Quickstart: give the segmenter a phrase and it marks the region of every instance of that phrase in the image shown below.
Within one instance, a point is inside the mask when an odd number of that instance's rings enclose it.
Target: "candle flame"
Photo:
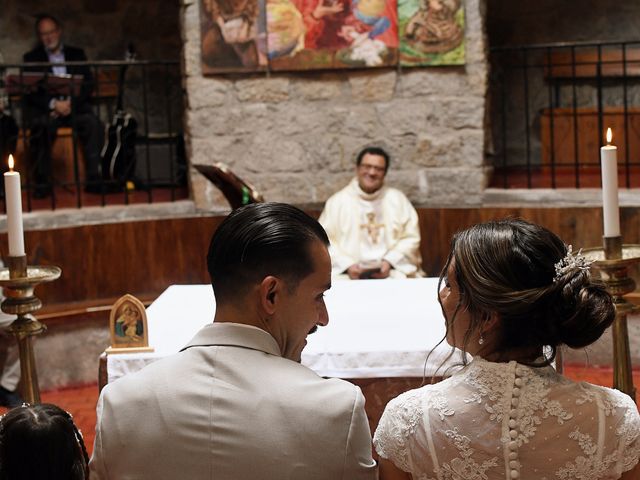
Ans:
[[[612,129],[610,128],[608,128],[606,134],[607,145],[611,144],[612,138]]]
[[[14,160],[13,155],[10,154],[8,160],[8,164],[10,171],[13,171],[14,167]]]

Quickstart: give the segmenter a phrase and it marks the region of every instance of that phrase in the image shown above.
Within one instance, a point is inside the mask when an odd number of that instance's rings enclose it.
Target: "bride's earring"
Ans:
[[[478,340],[478,344],[480,345],[483,345],[484,343],[483,333],[481,331],[480,336]]]

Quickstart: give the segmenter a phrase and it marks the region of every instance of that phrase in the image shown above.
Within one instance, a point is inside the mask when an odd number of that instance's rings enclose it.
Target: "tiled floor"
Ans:
[[[76,423],[82,432],[84,437],[88,452],[91,454],[94,439],[96,418],[95,409],[98,396],[98,390],[97,383],[73,388],[66,388],[42,393],[42,402],[53,403],[62,407],[72,414]],[[565,370],[565,375],[575,380],[586,381],[600,385],[611,386],[613,376],[611,369],[603,368],[588,368],[582,365],[566,365]],[[633,370],[634,384],[640,392],[640,370]],[[0,414],[7,410],[0,408]]]

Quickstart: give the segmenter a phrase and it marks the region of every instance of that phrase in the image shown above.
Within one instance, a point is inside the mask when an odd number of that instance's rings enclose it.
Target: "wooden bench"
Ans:
[[[71,127],[60,127],[57,131],[57,135],[51,149],[51,159],[52,163],[51,168],[55,184],[68,185],[75,183],[73,133]],[[24,165],[28,165],[30,161],[26,156],[24,145],[24,135],[21,129],[16,150],[17,170],[24,170]],[[83,182],[85,178],[85,164],[82,146],[79,140],[76,145],[76,150],[78,166],[78,181]],[[26,132],[28,137],[29,132]]]
[[[597,107],[582,107],[575,110],[576,119],[574,120],[574,108],[563,107],[551,109],[542,109],[540,119],[540,135],[542,155],[542,165],[551,165],[553,152],[553,164],[565,166],[575,165],[577,147],[578,164],[587,165],[599,166],[600,139],[604,137],[604,131],[601,138],[599,131],[598,112]],[[603,129],[612,128],[614,137],[612,143],[618,147],[618,161],[621,165],[626,160],[626,147],[624,111],[624,107],[604,107],[603,112]],[[630,160],[636,162],[640,161],[640,107],[627,107],[627,121],[629,153]],[[553,123],[553,150],[552,145],[552,121]],[[577,144],[575,140],[577,126]]]
[[[557,107],[541,109],[540,115],[541,165],[546,166],[553,164],[560,166],[575,166],[577,160],[579,165],[599,166],[599,149],[607,128],[612,128],[614,136],[612,143],[618,147],[618,160],[621,165],[626,160],[626,148],[629,147],[629,159],[633,162],[640,160],[640,108],[636,106],[627,106],[627,122],[625,130],[625,111],[623,106],[602,106],[602,123],[599,122],[599,112],[596,106],[576,108],[559,105]],[[601,48],[599,53],[597,47],[583,47],[577,46],[573,52],[568,48],[555,50],[544,57],[544,77],[556,87],[556,103],[559,103],[559,89],[566,84],[593,84],[599,79],[611,84],[612,81],[621,82],[624,77],[636,83],[640,75],[640,48],[627,46],[624,54],[621,46],[615,47],[608,45]],[[601,124],[603,132],[598,131]]]
[[[545,55],[544,60],[545,70],[545,77],[549,80],[569,80],[573,79],[586,80],[595,79],[599,76],[604,78],[623,77],[626,73],[626,77],[640,77],[640,47],[628,47],[624,53],[624,60],[622,47],[615,47],[607,46],[602,48],[599,55],[597,47],[575,47],[574,56],[569,48],[564,48],[560,50],[554,50],[549,56]]]

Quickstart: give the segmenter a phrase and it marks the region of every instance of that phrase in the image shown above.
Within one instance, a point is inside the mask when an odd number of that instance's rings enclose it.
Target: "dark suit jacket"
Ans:
[[[84,79],[79,95],[73,98],[75,111],[84,111],[90,109],[89,100],[94,87],[94,79],[90,68],[86,66],[69,65],[67,68],[67,73],[73,75],[82,75]],[[28,107],[33,115],[39,115],[48,114],[50,101],[53,97],[43,85],[34,93],[27,95],[25,99]],[[44,46],[40,45],[23,55],[23,63],[36,62],[49,62]],[[65,61],[87,61],[87,57],[81,48],[64,45],[64,51]],[[37,72],[53,72],[52,67],[47,67],[35,66],[33,67],[25,67],[24,71]]]

